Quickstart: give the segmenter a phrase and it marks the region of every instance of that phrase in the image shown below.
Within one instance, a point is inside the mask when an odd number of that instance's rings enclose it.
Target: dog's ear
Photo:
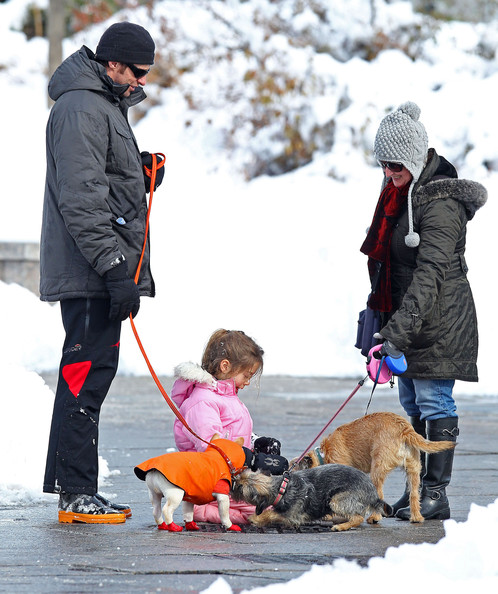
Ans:
[[[244,442],[244,438],[242,437],[238,437],[234,439],[234,441],[235,443],[241,446],[243,446]]]
[[[222,436],[218,433],[214,433],[210,441],[217,440],[215,439],[220,439],[221,437]]]
[[[303,469],[308,469],[313,467],[313,462],[312,458],[310,454],[306,454],[302,459],[300,463],[300,468]]]

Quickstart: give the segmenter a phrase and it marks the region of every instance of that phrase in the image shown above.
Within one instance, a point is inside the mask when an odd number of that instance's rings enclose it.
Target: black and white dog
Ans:
[[[368,523],[374,523],[371,514],[379,514],[385,517],[392,516],[392,509],[386,502],[379,498],[377,491],[367,474],[354,468],[338,464],[329,464],[318,467],[287,473],[282,476],[270,476],[260,471],[244,470],[232,483],[232,496],[235,500],[244,501],[256,506],[256,514],[249,518],[252,523],[258,526],[265,526],[271,524],[282,524],[290,527],[294,527],[332,515],[347,520],[332,526],[332,531],[343,531],[359,526],[369,513]]]

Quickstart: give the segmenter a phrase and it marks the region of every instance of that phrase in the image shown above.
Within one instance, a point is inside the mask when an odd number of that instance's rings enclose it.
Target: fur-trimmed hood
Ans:
[[[174,371],[176,379],[172,392],[172,398],[177,406],[181,406],[186,399],[190,396],[195,386],[199,385],[221,396],[233,396],[237,395],[237,390],[234,379],[218,380],[205,370],[199,365],[191,362],[184,362],[175,367]]]
[[[462,203],[466,209],[469,221],[473,218],[478,209],[486,203],[488,194],[486,188],[481,184],[472,180],[447,178],[429,182],[418,189],[413,198],[413,206],[414,208],[438,199],[445,199],[450,198],[458,201]]]
[[[171,397],[179,408],[191,394],[195,386],[198,384],[204,385],[211,389],[216,385],[216,379],[199,365],[192,362],[184,362],[174,367],[174,375],[176,380],[173,386]]]
[[[460,202],[466,210],[468,220],[472,219],[478,209],[486,203],[487,197],[487,191],[480,183],[463,179],[458,179],[458,175],[454,166],[442,156],[438,155],[434,148],[429,148],[427,155],[427,163],[418,180],[410,185],[411,197],[408,201],[408,226],[405,242],[408,247],[415,248],[419,245],[420,238],[413,226],[413,209],[428,203],[433,200],[450,198]],[[384,175],[383,189],[390,179]]]
[[[182,362],[174,368],[174,374],[175,378],[178,378],[196,383],[203,383],[212,385],[216,383],[217,380],[209,373],[203,369],[200,365],[192,362]]]

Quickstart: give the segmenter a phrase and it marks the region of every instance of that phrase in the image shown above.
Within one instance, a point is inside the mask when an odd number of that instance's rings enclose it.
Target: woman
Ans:
[[[384,171],[383,185],[372,223],[361,249],[369,257],[368,266],[372,287],[369,303],[370,308],[381,312],[381,329],[378,338],[385,340],[386,347],[404,351],[409,368],[398,380],[400,402],[416,431],[434,441],[455,440],[458,434],[458,418],[453,393],[455,380],[478,381],[477,368],[478,337],[476,313],[470,286],[466,277],[467,267],[465,262],[466,224],[487,200],[487,191],[480,183],[459,179],[455,167],[428,146],[427,133],[419,120],[420,110],[416,104],[408,101],[383,119],[377,132],[374,145],[374,154]],[[454,451],[428,455],[422,462],[421,512],[425,519],[448,519],[451,513],[445,490],[451,479]],[[408,492],[394,506],[398,518],[409,520]]]

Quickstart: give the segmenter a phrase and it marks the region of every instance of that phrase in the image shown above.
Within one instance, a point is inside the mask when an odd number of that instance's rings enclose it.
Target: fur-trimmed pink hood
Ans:
[[[174,374],[177,379],[174,384],[172,392],[172,398],[177,406],[181,406],[190,395],[196,384],[210,386],[216,393],[227,395],[232,395],[238,393],[233,379],[225,380],[217,380],[199,365],[191,362],[184,362],[175,367]]]

